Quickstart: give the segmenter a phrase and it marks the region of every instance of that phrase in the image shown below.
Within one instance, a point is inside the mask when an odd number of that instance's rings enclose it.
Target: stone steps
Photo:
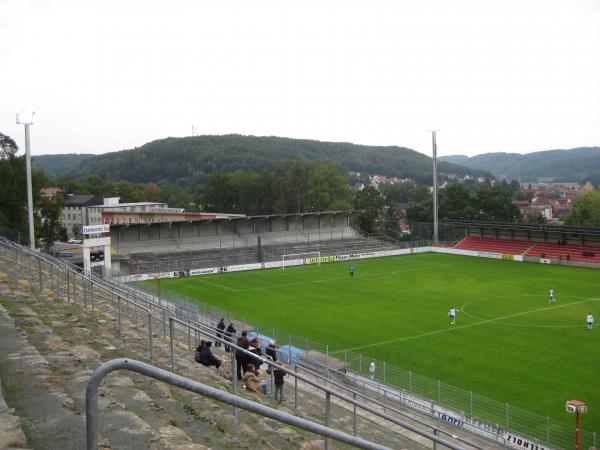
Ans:
[[[10,382],[7,401],[20,419],[28,442],[16,441],[21,447],[27,445],[33,448],[85,448],[85,387],[93,370],[102,362],[118,357],[132,357],[169,370],[170,344],[163,337],[162,326],[153,325],[153,361],[148,360],[148,329],[142,323],[122,317],[122,338],[117,337],[117,312],[114,304],[96,293],[94,310],[82,308],[84,295],[81,287],[76,288],[77,305],[67,302],[66,289],[61,287],[61,298],[56,298],[48,289],[41,293],[31,290],[31,282],[19,278],[19,270],[0,261],[0,272],[7,274],[7,283],[0,282],[0,300],[4,306],[0,311],[0,331],[2,338],[0,345],[0,379]],[[231,407],[131,372],[123,371],[109,375],[101,385],[99,402],[101,443],[107,448],[322,448],[323,440],[318,436],[296,430],[277,422],[238,410],[237,417],[233,417]],[[196,364],[193,360],[194,335],[189,349],[186,333],[178,332],[176,348],[176,373],[230,392],[229,357],[217,348],[214,353],[224,361],[219,371]],[[293,409],[293,400],[279,404],[239,388],[238,395],[304,417],[324,421],[324,395],[300,383],[298,411]],[[359,436],[396,448],[424,448],[418,444],[384,428],[374,427],[371,421],[359,420]],[[334,404],[332,411],[336,424],[351,432],[351,412]],[[293,399],[293,382],[287,376],[286,397]],[[45,274],[44,285],[50,286],[49,274]],[[333,443],[332,448],[347,448],[343,444]],[[18,435],[19,428],[17,424],[12,427]]]

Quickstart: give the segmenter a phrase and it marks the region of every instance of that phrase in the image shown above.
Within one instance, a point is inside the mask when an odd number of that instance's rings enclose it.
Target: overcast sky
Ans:
[[[32,154],[101,153],[137,147],[157,138],[192,135],[192,125],[198,134],[228,134],[270,135],[378,145],[400,145],[430,154],[431,143],[426,130],[437,127],[439,152],[443,155],[530,151],[600,145],[600,0],[510,0],[282,1],[22,0],[0,0],[0,132],[12,136],[23,149],[23,127],[15,124],[15,112],[26,108],[36,112],[32,133]]]

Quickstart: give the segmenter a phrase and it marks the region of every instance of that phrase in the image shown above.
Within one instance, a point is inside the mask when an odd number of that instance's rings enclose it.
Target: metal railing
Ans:
[[[424,399],[433,399],[438,404],[486,421],[496,427],[530,436],[537,442],[560,448],[569,448],[572,440],[572,427],[566,424],[479,395],[377,360],[376,390],[369,386],[368,375],[368,363],[373,359],[364,355],[347,351],[330,353],[329,347],[309,339],[281,333],[272,328],[261,327],[257,323],[253,331],[274,337],[281,343],[288,343],[290,362],[292,346],[307,352],[316,351],[325,355],[325,364],[303,357],[299,367],[313,367],[328,377],[339,372],[329,367],[328,363],[336,359],[343,362],[344,371],[360,380],[355,386],[362,386],[362,393],[373,397],[374,392],[385,392],[406,392]],[[123,338],[123,321],[128,314],[132,314],[139,322],[142,316],[148,329],[148,354],[152,360],[153,323],[162,326],[163,337],[171,339],[172,344],[177,338],[171,331],[171,318],[183,323],[188,331],[179,336],[179,340],[186,341],[191,349],[191,332],[194,331],[194,343],[198,341],[198,333],[217,341],[215,333],[216,321],[211,317],[231,317],[211,305],[198,305],[186,298],[176,298],[169,302],[112,280],[81,274],[77,269],[58,259],[32,251],[6,240],[0,240],[0,258],[7,259],[23,268],[33,282],[37,283],[40,289],[44,288],[43,270],[48,274],[50,287],[60,295],[63,288],[68,300],[93,309],[99,301],[110,302],[116,306],[118,335]],[[588,446],[596,446],[596,433],[582,430],[582,442]],[[77,299],[77,284],[81,290]],[[383,403],[387,408],[391,401]]]
[[[368,370],[370,361],[375,360],[377,368],[376,381],[391,390],[398,390],[411,394],[486,422],[497,429],[502,429],[531,437],[533,441],[559,448],[570,448],[572,439],[572,426],[539,414],[451,385],[440,380],[421,375],[412,371],[378,360],[367,355],[346,350],[331,352],[329,345],[257,323],[249,323],[244,316],[237,317],[210,304],[197,299],[191,299],[161,287],[161,296],[179,304],[187,305],[208,316],[240,321],[243,327],[247,327],[257,333],[271,337],[282,345],[302,350],[306,354],[316,352],[323,354],[326,361],[336,359],[341,362],[345,370],[369,378]],[[595,447],[597,443],[597,433],[582,429],[582,441],[589,447]],[[153,290],[152,286],[141,282],[135,286],[149,292]]]
[[[194,330],[194,340],[197,344],[198,334],[208,336],[232,347],[233,351],[247,352],[215,335],[214,321],[189,310],[177,306],[117,283],[88,274],[83,274],[63,261],[40,253],[35,252],[8,241],[0,239],[0,257],[22,268],[30,276],[32,284],[37,284],[40,290],[44,289],[45,284],[60,296],[61,292],[66,295],[68,302],[72,302],[86,308],[90,307],[93,311],[101,306],[111,305],[110,311],[116,314],[118,336],[124,339],[123,328],[127,320],[140,322],[140,317],[149,317],[147,324],[149,333],[148,347],[150,359],[152,355],[153,321],[163,325],[163,336],[167,335],[166,324],[169,324],[168,340],[171,346],[171,365],[175,370],[175,358],[174,345],[175,341],[188,341],[188,347],[191,348],[191,331]],[[324,386],[318,384],[301,375],[268,361],[264,362],[285,371],[297,380],[307,383],[325,394],[326,398],[326,426],[329,426],[330,402],[332,396],[349,403],[350,408],[362,410],[374,416],[409,430],[434,443],[456,450],[464,448],[414,426],[403,422],[376,409]],[[175,323],[185,326],[188,332],[176,333]],[[234,375],[232,389],[235,395],[236,379]]]
[[[94,450],[98,449],[98,387],[104,377],[115,370],[126,369],[162,381],[166,383],[213,399],[272,419],[287,424],[363,449],[384,450],[389,448],[358,437],[292,415],[228,393],[139,361],[121,358],[112,360],[104,363],[95,370],[87,385],[86,392],[86,417],[87,449]]]
[[[351,407],[356,408],[369,413],[374,416],[399,426],[415,433],[427,439],[445,446],[451,449],[461,449],[462,447],[453,444],[440,438],[435,434],[430,433],[400,420],[373,407],[339,392],[327,386],[323,386],[307,377],[300,374],[296,371],[290,370],[266,358],[262,358],[262,362],[270,366],[274,369],[278,369],[293,377],[297,380],[301,381],[323,392],[326,397],[326,425],[330,424],[329,412],[331,408],[331,396],[348,403]],[[258,357],[255,354],[231,342],[224,338],[217,336],[213,329],[208,328],[206,325],[195,325],[182,320],[171,317],[169,320],[169,325],[171,340],[171,367],[174,372],[176,371],[176,364],[174,348],[175,334],[175,323],[208,337],[212,340],[225,344],[231,347],[231,364],[232,370],[235,363],[235,351],[239,352],[249,358],[254,359]],[[236,378],[232,376],[233,384],[233,391],[235,394],[236,388]]]

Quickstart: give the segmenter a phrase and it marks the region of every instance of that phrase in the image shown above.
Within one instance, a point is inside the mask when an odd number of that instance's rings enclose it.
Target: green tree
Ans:
[[[356,224],[360,230],[369,233],[380,231],[380,225],[384,209],[384,199],[378,190],[371,186],[369,186],[355,193],[354,204],[356,210],[361,210],[361,213],[355,218]]]
[[[18,151],[18,147],[14,140],[8,136],[0,132],[0,159],[7,159],[15,156]]]
[[[65,237],[60,222],[61,213],[64,203],[63,198],[57,195],[54,199],[50,200],[43,198],[40,199],[40,203],[38,211],[40,217],[38,231],[38,237],[44,246],[45,250],[48,251],[53,242],[54,242]]]
[[[565,218],[565,224],[572,227],[593,228],[600,228],[600,190],[595,190],[581,195],[576,198],[576,199],[572,209]]]
[[[91,175],[86,177],[82,185],[81,185],[79,193],[84,194],[90,194],[100,196],[104,196],[104,183],[102,179],[98,176],[94,175]]]
[[[473,219],[476,215],[474,200],[471,195],[471,193],[463,184],[457,183],[448,185],[446,188],[440,190],[439,199],[439,216],[443,221],[450,220],[466,220]]]
[[[324,164],[317,164],[309,166],[306,182],[306,189],[302,192],[303,204],[303,212],[311,211],[313,212],[329,210],[346,210],[352,208],[351,194],[346,177],[341,174],[334,164],[329,163]]]
[[[521,220],[520,212],[517,206],[513,204],[510,194],[501,187],[496,186],[489,188],[481,188],[476,193],[476,207],[478,210],[478,220],[506,222],[515,222]]]

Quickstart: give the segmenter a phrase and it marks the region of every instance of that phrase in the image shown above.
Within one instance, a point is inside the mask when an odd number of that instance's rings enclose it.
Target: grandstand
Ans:
[[[233,248],[219,248],[173,252],[149,252],[132,254],[122,261],[120,273],[124,275],[136,273],[150,273],[187,270],[196,268],[215,267],[238,264],[246,264],[267,261],[274,261],[281,260],[284,254],[318,252],[324,255],[333,255],[346,253],[359,253],[389,250],[397,247],[387,242],[370,238],[365,238],[354,232],[347,232],[348,238],[344,239],[305,241],[299,242],[295,240],[295,234],[290,234],[288,242],[283,241],[284,236],[279,232],[279,242],[271,241],[271,244],[250,245]]]
[[[502,253],[517,255],[521,255],[532,247],[532,243],[525,241],[519,241],[499,239],[483,238],[475,236],[469,236],[456,245],[455,248],[466,250],[472,250]]]
[[[506,254],[523,256],[525,261],[536,262],[542,259],[546,262],[559,262],[563,264],[593,266],[600,263],[600,231],[593,229],[577,229],[554,226],[511,224],[460,222],[453,222],[452,226],[464,226],[466,237],[457,244],[455,248],[466,250],[501,253]]]

